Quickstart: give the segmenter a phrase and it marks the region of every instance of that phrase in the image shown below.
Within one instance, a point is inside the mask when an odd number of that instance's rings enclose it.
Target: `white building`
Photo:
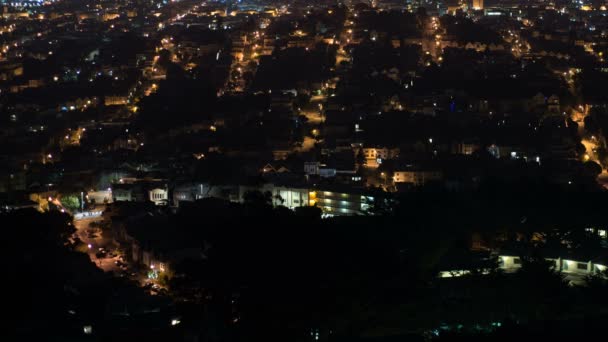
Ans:
[[[155,204],[156,205],[167,205],[169,197],[168,196],[168,189],[166,188],[157,187],[152,189],[148,191],[149,196],[149,200]]]
[[[563,259],[559,257],[557,258],[545,258],[545,260],[553,264],[555,270],[564,274],[578,276],[582,277],[605,271],[608,267],[602,263],[597,263],[590,260],[579,260]],[[519,256],[509,255],[498,255],[499,268],[507,272],[514,272],[522,267],[522,261]],[[439,272],[439,277],[442,278],[457,277],[470,274],[470,270],[464,269],[459,269],[457,270],[447,270]],[[485,269],[482,273],[486,274],[490,271]]]
[[[327,191],[326,189],[277,186],[271,184],[267,184],[261,187],[240,187],[239,191],[241,200],[247,190],[256,190],[264,193],[269,191],[272,195],[272,201],[274,205],[281,205],[291,209],[306,206],[317,206],[322,210],[324,215],[330,216],[353,215],[360,215],[367,211],[373,198],[364,194],[359,191]]]

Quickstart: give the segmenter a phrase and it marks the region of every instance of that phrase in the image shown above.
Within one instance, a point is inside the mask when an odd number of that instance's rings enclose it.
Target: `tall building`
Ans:
[[[472,6],[474,10],[483,10],[484,6],[484,0],[472,0]]]

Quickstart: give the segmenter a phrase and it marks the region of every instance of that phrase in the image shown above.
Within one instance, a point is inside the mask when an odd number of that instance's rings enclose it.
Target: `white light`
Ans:
[[[181,323],[182,322],[178,319],[172,319],[171,321],[171,325],[174,326],[175,326]]]
[[[92,334],[92,326],[88,325],[87,325],[83,327],[83,332],[88,335]]]

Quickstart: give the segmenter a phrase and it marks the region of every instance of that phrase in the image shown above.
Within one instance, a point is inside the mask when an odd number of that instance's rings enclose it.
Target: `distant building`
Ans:
[[[367,167],[376,168],[383,162],[381,160],[392,159],[398,156],[400,151],[398,148],[378,147],[364,147],[362,150],[365,160],[365,164]],[[355,150],[356,155],[359,150]]]
[[[239,190],[241,200],[247,191],[254,190],[271,193],[273,205],[281,205],[291,209],[307,206],[316,206],[320,208],[325,216],[335,216],[360,215],[367,211],[370,202],[373,201],[373,197],[367,196],[362,189],[352,188],[337,189],[324,187],[294,186],[295,187],[270,184],[266,184],[260,187],[253,187],[241,186]]]
[[[321,166],[320,162],[305,162],[304,165],[304,173],[307,175],[317,175],[319,174],[320,166]]]
[[[475,151],[479,149],[480,147],[478,144],[464,141],[458,143],[454,146],[453,147],[453,151],[457,154],[468,155],[472,155]]]
[[[325,164],[322,164],[318,162],[304,162],[304,173],[307,175],[317,175],[323,178],[329,178],[334,177],[338,174],[338,170],[334,167],[330,167]]]
[[[367,211],[369,207],[369,203],[373,201],[373,198],[357,191],[341,192],[343,191],[328,191],[319,189],[309,191],[309,205],[321,208],[324,214],[330,216],[359,215]]]
[[[404,170],[402,171],[395,171],[393,177],[394,183],[409,183],[415,186],[421,186],[433,181],[438,181],[443,179],[443,175],[440,171],[432,170]]]
[[[472,0],[472,8],[475,10],[483,10],[484,8],[484,0]]]
[[[157,205],[167,205],[169,201],[168,186],[163,180],[132,179],[126,180],[122,179],[121,178],[122,182],[112,184],[111,191],[113,202],[119,202],[123,201],[130,202],[145,202],[149,201]]]
[[[107,106],[122,105],[126,105],[128,102],[128,97],[126,96],[106,96],[104,100],[104,104]]]
[[[148,191],[149,199],[149,200],[157,205],[167,205],[169,197],[168,196],[168,190],[166,186],[164,187],[159,187],[152,189]]]
[[[186,202],[195,201],[204,198],[208,196],[211,188],[208,184],[202,183],[190,183],[186,184],[182,184],[177,186],[173,189],[173,205],[177,207],[180,202]]]

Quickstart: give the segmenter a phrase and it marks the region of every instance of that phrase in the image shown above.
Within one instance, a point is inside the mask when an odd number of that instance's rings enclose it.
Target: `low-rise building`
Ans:
[[[413,169],[407,170],[395,171],[393,175],[393,183],[409,183],[415,186],[423,186],[429,182],[443,180],[443,175],[441,171],[433,170],[424,170]]]

